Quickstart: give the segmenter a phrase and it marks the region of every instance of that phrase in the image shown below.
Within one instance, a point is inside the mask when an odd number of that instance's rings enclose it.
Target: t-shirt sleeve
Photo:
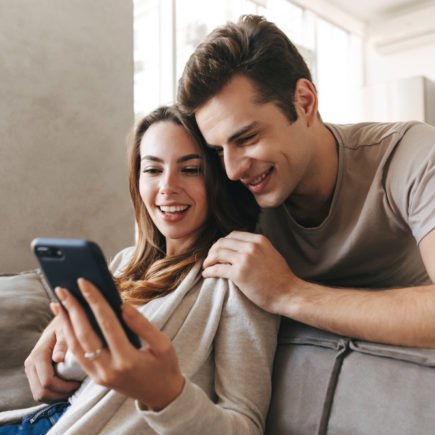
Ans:
[[[387,192],[394,207],[409,227],[415,239],[418,243],[431,231],[435,228],[435,128],[424,124],[417,124],[406,133],[392,155],[388,169],[386,182]]]

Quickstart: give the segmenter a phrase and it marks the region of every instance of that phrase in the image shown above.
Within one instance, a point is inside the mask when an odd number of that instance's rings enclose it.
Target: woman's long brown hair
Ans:
[[[174,106],[165,106],[157,109],[141,120],[134,131],[129,157],[129,187],[137,224],[137,240],[131,259],[127,265],[115,279],[118,288],[124,301],[135,304],[143,304],[155,298],[163,296],[175,290],[196,262],[205,258],[210,247],[219,238],[234,230],[253,230],[258,216],[259,208],[251,194],[241,183],[228,180],[216,153],[206,146],[193,118],[186,117]],[[203,175],[207,193],[208,217],[200,230],[196,239],[183,253],[167,257],[165,239],[153,222],[144,205],[139,190],[140,166],[140,146],[142,138],[150,126],[158,122],[171,122],[184,128],[197,143],[203,164]]]

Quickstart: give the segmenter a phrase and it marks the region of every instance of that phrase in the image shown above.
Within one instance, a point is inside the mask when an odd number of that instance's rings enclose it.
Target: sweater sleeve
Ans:
[[[215,369],[214,386],[216,398],[213,402],[203,390],[188,379],[182,392],[170,405],[160,412],[145,411],[139,410],[153,430],[160,434],[178,434],[182,433],[216,435],[264,434],[266,417],[271,395],[271,381],[273,360],[276,344],[279,319],[263,311],[250,302],[233,284],[229,282],[229,289],[218,328],[214,340],[214,355]]]

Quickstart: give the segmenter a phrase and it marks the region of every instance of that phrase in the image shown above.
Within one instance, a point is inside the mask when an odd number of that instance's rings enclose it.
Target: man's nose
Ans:
[[[225,170],[229,179],[236,181],[241,179],[245,177],[248,171],[250,164],[250,159],[241,152],[231,152],[226,150],[224,151],[223,160]]]

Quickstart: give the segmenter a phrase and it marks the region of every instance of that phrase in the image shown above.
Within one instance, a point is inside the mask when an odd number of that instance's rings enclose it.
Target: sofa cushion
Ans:
[[[435,415],[433,405],[435,401],[435,349],[414,349],[355,341],[350,341],[348,353],[343,360],[340,373],[336,387],[327,429],[327,434],[359,434],[382,435],[427,434],[435,433]]]
[[[266,433],[276,435],[287,434],[310,435],[317,434],[340,435],[401,435],[434,433],[435,417],[432,405],[435,401],[435,350],[410,348],[364,342],[328,333],[287,319],[282,320],[274,368],[273,392]]]
[[[39,270],[35,270],[15,275],[0,275],[0,339],[1,347],[0,370],[0,411],[25,407],[35,404],[32,397],[24,370],[24,361],[37,341],[41,333],[52,317],[49,307],[49,295],[47,286],[44,282]]]

